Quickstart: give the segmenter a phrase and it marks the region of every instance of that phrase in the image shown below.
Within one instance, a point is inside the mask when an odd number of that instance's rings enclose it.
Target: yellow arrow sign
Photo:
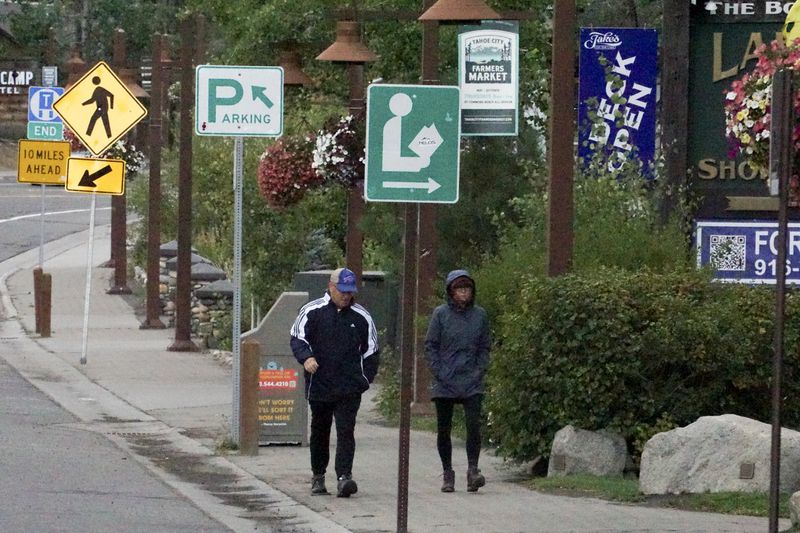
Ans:
[[[115,195],[124,195],[125,162],[123,160],[109,159],[69,158],[67,168],[66,190],[71,192],[92,193]]]
[[[53,104],[53,108],[85,146],[95,155],[99,155],[108,149],[147,114],[146,109],[109,67],[106,63],[100,61],[73,85]]]
[[[21,183],[48,184],[60,184],[64,183],[67,167],[67,162],[71,152],[70,143],[65,141],[45,141],[19,140],[17,181]]]

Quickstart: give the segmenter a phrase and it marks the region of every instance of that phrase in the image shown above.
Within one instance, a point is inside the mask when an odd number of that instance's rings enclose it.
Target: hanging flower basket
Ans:
[[[301,200],[307,190],[320,186],[323,181],[312,167],[312,158],[313,138],[284,136],[268,147],[261,156],[257,171],[259,188],[262,195],[270,206],[277,208],[289,207]]]
[[[732,82],[730,87],[725,93],[725,112],[726,136],[730,149],[729,157],[744,155],[752,166],[766,174],[769,167],[771,113],[771,99],[772,77],[777,70],[784,68],[800,71],[800,41],[787,48],[781,41],[776,40],[768,45],[762,45],[754,52],[759,61],[753,70]],[[792,130],[792,142],[794,149],[792,171],[789,181],[789,205],[794,206],[800,205],[800,94],[796,87],[793,99],[795,114],[795,123]]]
[[[354,187],[364,180],[364,163],[365,157],[363,123],[363,116],[348,115],[343,117],[331,120],[326,127],[317,133],[313,153],[313,167],[319,177],[327,184],[341,184],[347,187]]]

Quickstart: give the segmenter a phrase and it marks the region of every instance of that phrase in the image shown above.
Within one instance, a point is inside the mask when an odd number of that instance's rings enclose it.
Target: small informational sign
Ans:
[[[99,156],[121,138],[147,114],[146,109],[105,62],[100,61],[63,94],[55,103],[53,107],[63,120],[92,154]]]
[[[120,195],[124,194],[125,161],[114,159],[71,158],[68,160],[67,171],[66,190],[72,192],[105,194],[112,195]]]
[[[18,144],[18,162],[17,181],[21,183],[60,185],[65,182],[67,170],[67,163],[71,153],[70,143],[65,141],[20,140]]]
[[[283,442],[306,443],[307,408],[304,393],[303,375],[299,366],[293,356],[272,356],[261,356],[261,366],[259,374],[258,415],[259,425],[259,444]]]
[[[283,134],[283,69],[278,67],[201,65],[196,68],[196,86],[195,131],[197,135],[210,136],[267,136],[276,137]]]
[[[46,87],[54,87],[58,85],[58,66],[42,66],[42,85]]]
[[[616,171],[637,158],[642,164],[646,177],[655,177],[648,171],[655,154],[656,136],[656,87],[658,72],[658,37],[656,29],[626,28],[582,28],[580,32],[579,67],[578,155],[585,167],[594,158],[599,158],[609,171]]]
[[[52,87],[30,86],[28,94],[28,116],[27,139],[58,140],[63,139],[63,125],[61,119],[53,108],[54,102],[63,95],[65,89],[58,87]]]
[[[778,223],[769,221],[701,221],[696,221],[695,240],[698,267],[709,265],[714,269],[714,280],[718,281],[751,284],[775,284],[777,269]],[[786,283],[796,285],[800,284],[800,223],[789,223],[787,239],[786,272]]]
[[[459,88],[452,86],[376,84],[368,86],[365,179],[365,193],[367,201],[429,203],[454,203],[458,201],[460,149]]]
[[[514,136],[518,134],[519,52],[518,21],[484,21],[478,26],[464,26],[459,29],[458,43],[459,63],[459,87],[461,91],[461,136]]]

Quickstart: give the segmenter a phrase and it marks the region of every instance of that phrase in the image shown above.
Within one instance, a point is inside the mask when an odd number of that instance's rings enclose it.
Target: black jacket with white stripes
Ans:
[[[368,389],[377,372],[379,361],[377,331],[370,315],[365,308],[356,303],[339,311],[327,292],[324,296],[308,303],[302,307],[292,327],[290,344],[295,358],[302,364],[312,355],[320,366],[314,374],[305,373],[306,398],[315,401],[335,401],[345,396],[362,393]]]

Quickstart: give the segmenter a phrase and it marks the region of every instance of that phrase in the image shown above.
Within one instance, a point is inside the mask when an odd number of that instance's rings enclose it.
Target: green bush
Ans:
[[[631,272],[616,268],[600,268],[593,272],[556,278],[518,277],[514,302],[497,317],[499,343],[493,352],[487,407],[491,437],[504,456],[523,461],[541,454],[547,455],[555,432],[569,423],[588,430],[610,428],[618,431],[639,448],[654,431],[691,423],[699,416],[732,413],[769,422],[771,409],[770,391],[775,291],[769,288],[710,283],[707,272],[691,270],[658,273],[646,270]],[[800,295],[787,296],[786,351],[783,382],[785,403],[784,426],[797,427],[800,423],[800,413],[794,405],[800,391],[797,375],[800,322]]]

